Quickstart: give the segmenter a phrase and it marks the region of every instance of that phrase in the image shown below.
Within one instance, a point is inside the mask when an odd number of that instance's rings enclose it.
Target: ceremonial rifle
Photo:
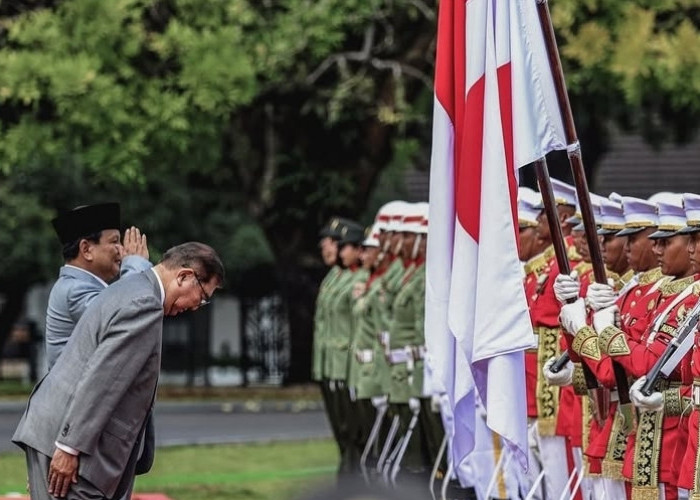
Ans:
[[[573,175],[582,216],[586,238],[589,248],[595,281],[599,283],[607,283],[607,277],[602,257],[582,159],[581,149],[576,130],[556,41],[555,35],[547,0],[537,0],[539,18],[547,50],[550,67],[553,76],[557,98],[563,121],[567,144],[567,152]],[[622,366],[613,361],[613,366],[618,393],[620,406],[628,405],[624,409],[628,411],[630,407],[628,379]],[[590,394],[592,389],[591,379],[596,379],[586,364],[582,363]],[[603,413],[598,416],[608,415],[605,404],[594,397],[597,409]],[[598,385],[596,380],[594,388]]]
[[[695,341],[695,334],[700,318],[700,302],[693,307],[676,331],[676,336],[671,340],[662,354],[647,375],[647,379],[641,390],[642,394],[649,397],[654,391],[654,387],[660,378],[668,379],[683,357],[692,349]]]

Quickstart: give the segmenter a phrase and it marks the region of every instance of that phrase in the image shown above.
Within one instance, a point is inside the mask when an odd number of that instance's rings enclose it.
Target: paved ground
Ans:
[[[319,408],[318,404],[309,404],[296,402],[264,403],[249,402],[245,403],[159,403],[156,408],[156,438],[158,446],[172,446],[194,444],[236,443],[278,440],[292,440],[330,437],[331,433],[325,415]],[[0,452],[20,450],[9,441],[24,408],[23,404],[13,403],[0,403]]]

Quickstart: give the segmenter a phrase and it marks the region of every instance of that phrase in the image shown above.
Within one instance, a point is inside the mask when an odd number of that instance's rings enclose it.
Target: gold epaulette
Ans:
[[[579,277],[588,272],[592,270],[592,264],[588,262],[580,262],[575,266],[573,270],[577,272],[579,276]]]
[[[567,258],[571,261],[578,261],[583,260],[581,256],[577,251],[574,245],[567,247]]]
[[[635,272],[632,268],[625,273],[621,276],[619,278],[620,283],[621,287],[625,286],[628,283],[633,279],[635,275]]]
[[[606,270],[606,278],[609,280],[607,281],[612,280],[614,290],[620,290],[624,284],[619,274],[616,273],[607,269]]]
[[[661,296],[666,297],[678,294],[684,290],[689,286],[695,282],[695,275],[684,278],[671,280],[671,281],[664,283],[659,287],[659,289]]]
[[[658,281],[664,277],[660,267],[658,267],[642,273],[641,272],[638,282],[641,285],[646,285],[654,283]]]
[[[549,260],[544,252],[534,257],[527,262],[524,266],[524,270],[526,274],[534,273],[538,275],[548,266]]]
[[[555,246],[551,245],[550,246],[546,248],[543,252],[543,254],[547,260],[547,261],[552,260],[555,256],[555,252],[554,247]]]

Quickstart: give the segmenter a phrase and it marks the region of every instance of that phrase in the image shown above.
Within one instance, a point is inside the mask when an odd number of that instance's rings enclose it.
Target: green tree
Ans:
[[[0,3],[0,178],[5,209],[5,193],[43,221],[36,231],[43,242],[53,241],[47,221],[56,209],[111,195],[124,202],[126,218],[146,228],[157,250],[184,238],[210,241],[225,254],[233,289],[248,293],[249,274],[274,261],[274,285],[287,300],[292,334],[292,380],[307,378],[313,300],[320,270],[316,252],[316,230],[330,214],[371,217],[366,209],[383,201],[373,192],[382,173],[391,164],[396,170],[416,165],[426,169],[429,157],[436,0],[81,0],[63,1],[13,0]],[[613,122],[641,131],[653,142],[688,137],[694,130],[700,105],[698,28],[700,12],[697,0],[558,0],[551,5],[586,163],[591,170],[607,146],[608,126]],[[12,267],[37,259],[42,277],[55,273],[52,248],[41,258],[19,251]],[[20,237],[8,223],[9,244]]]

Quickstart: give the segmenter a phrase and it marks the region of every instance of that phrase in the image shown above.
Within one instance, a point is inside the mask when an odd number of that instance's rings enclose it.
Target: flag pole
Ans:
[[[565,242],[560,223],[550,177],[548,170],[546,159],[543,157],[534,162],[535,171],[543,203],[557,262],[559,268],[559,272],[563,274],[570,274],[571,270],[567,254]],[[582,362],[582,367],[587,387],[590,393],[598,388],[598,383],[596,377],[586,364]],[[568,353],[564,353],[550,370],[555,373],[559,372],[569,360]],[[592,399],[597,400],[601,399],[591,393]]]
[[[573,175],[582,216],[587,241],[590,253],[595,281],[599,283],[607,283],[607,277],[603,261],[594,218],[581,152],[569,99],[550,12],[547,0],[536,0],[539,18],[547,50],[550,67],[552,74],[567,141],[567,152]],[[618,363],[612,362],[621,406],[630,404],[628,380],[625,371]]]

